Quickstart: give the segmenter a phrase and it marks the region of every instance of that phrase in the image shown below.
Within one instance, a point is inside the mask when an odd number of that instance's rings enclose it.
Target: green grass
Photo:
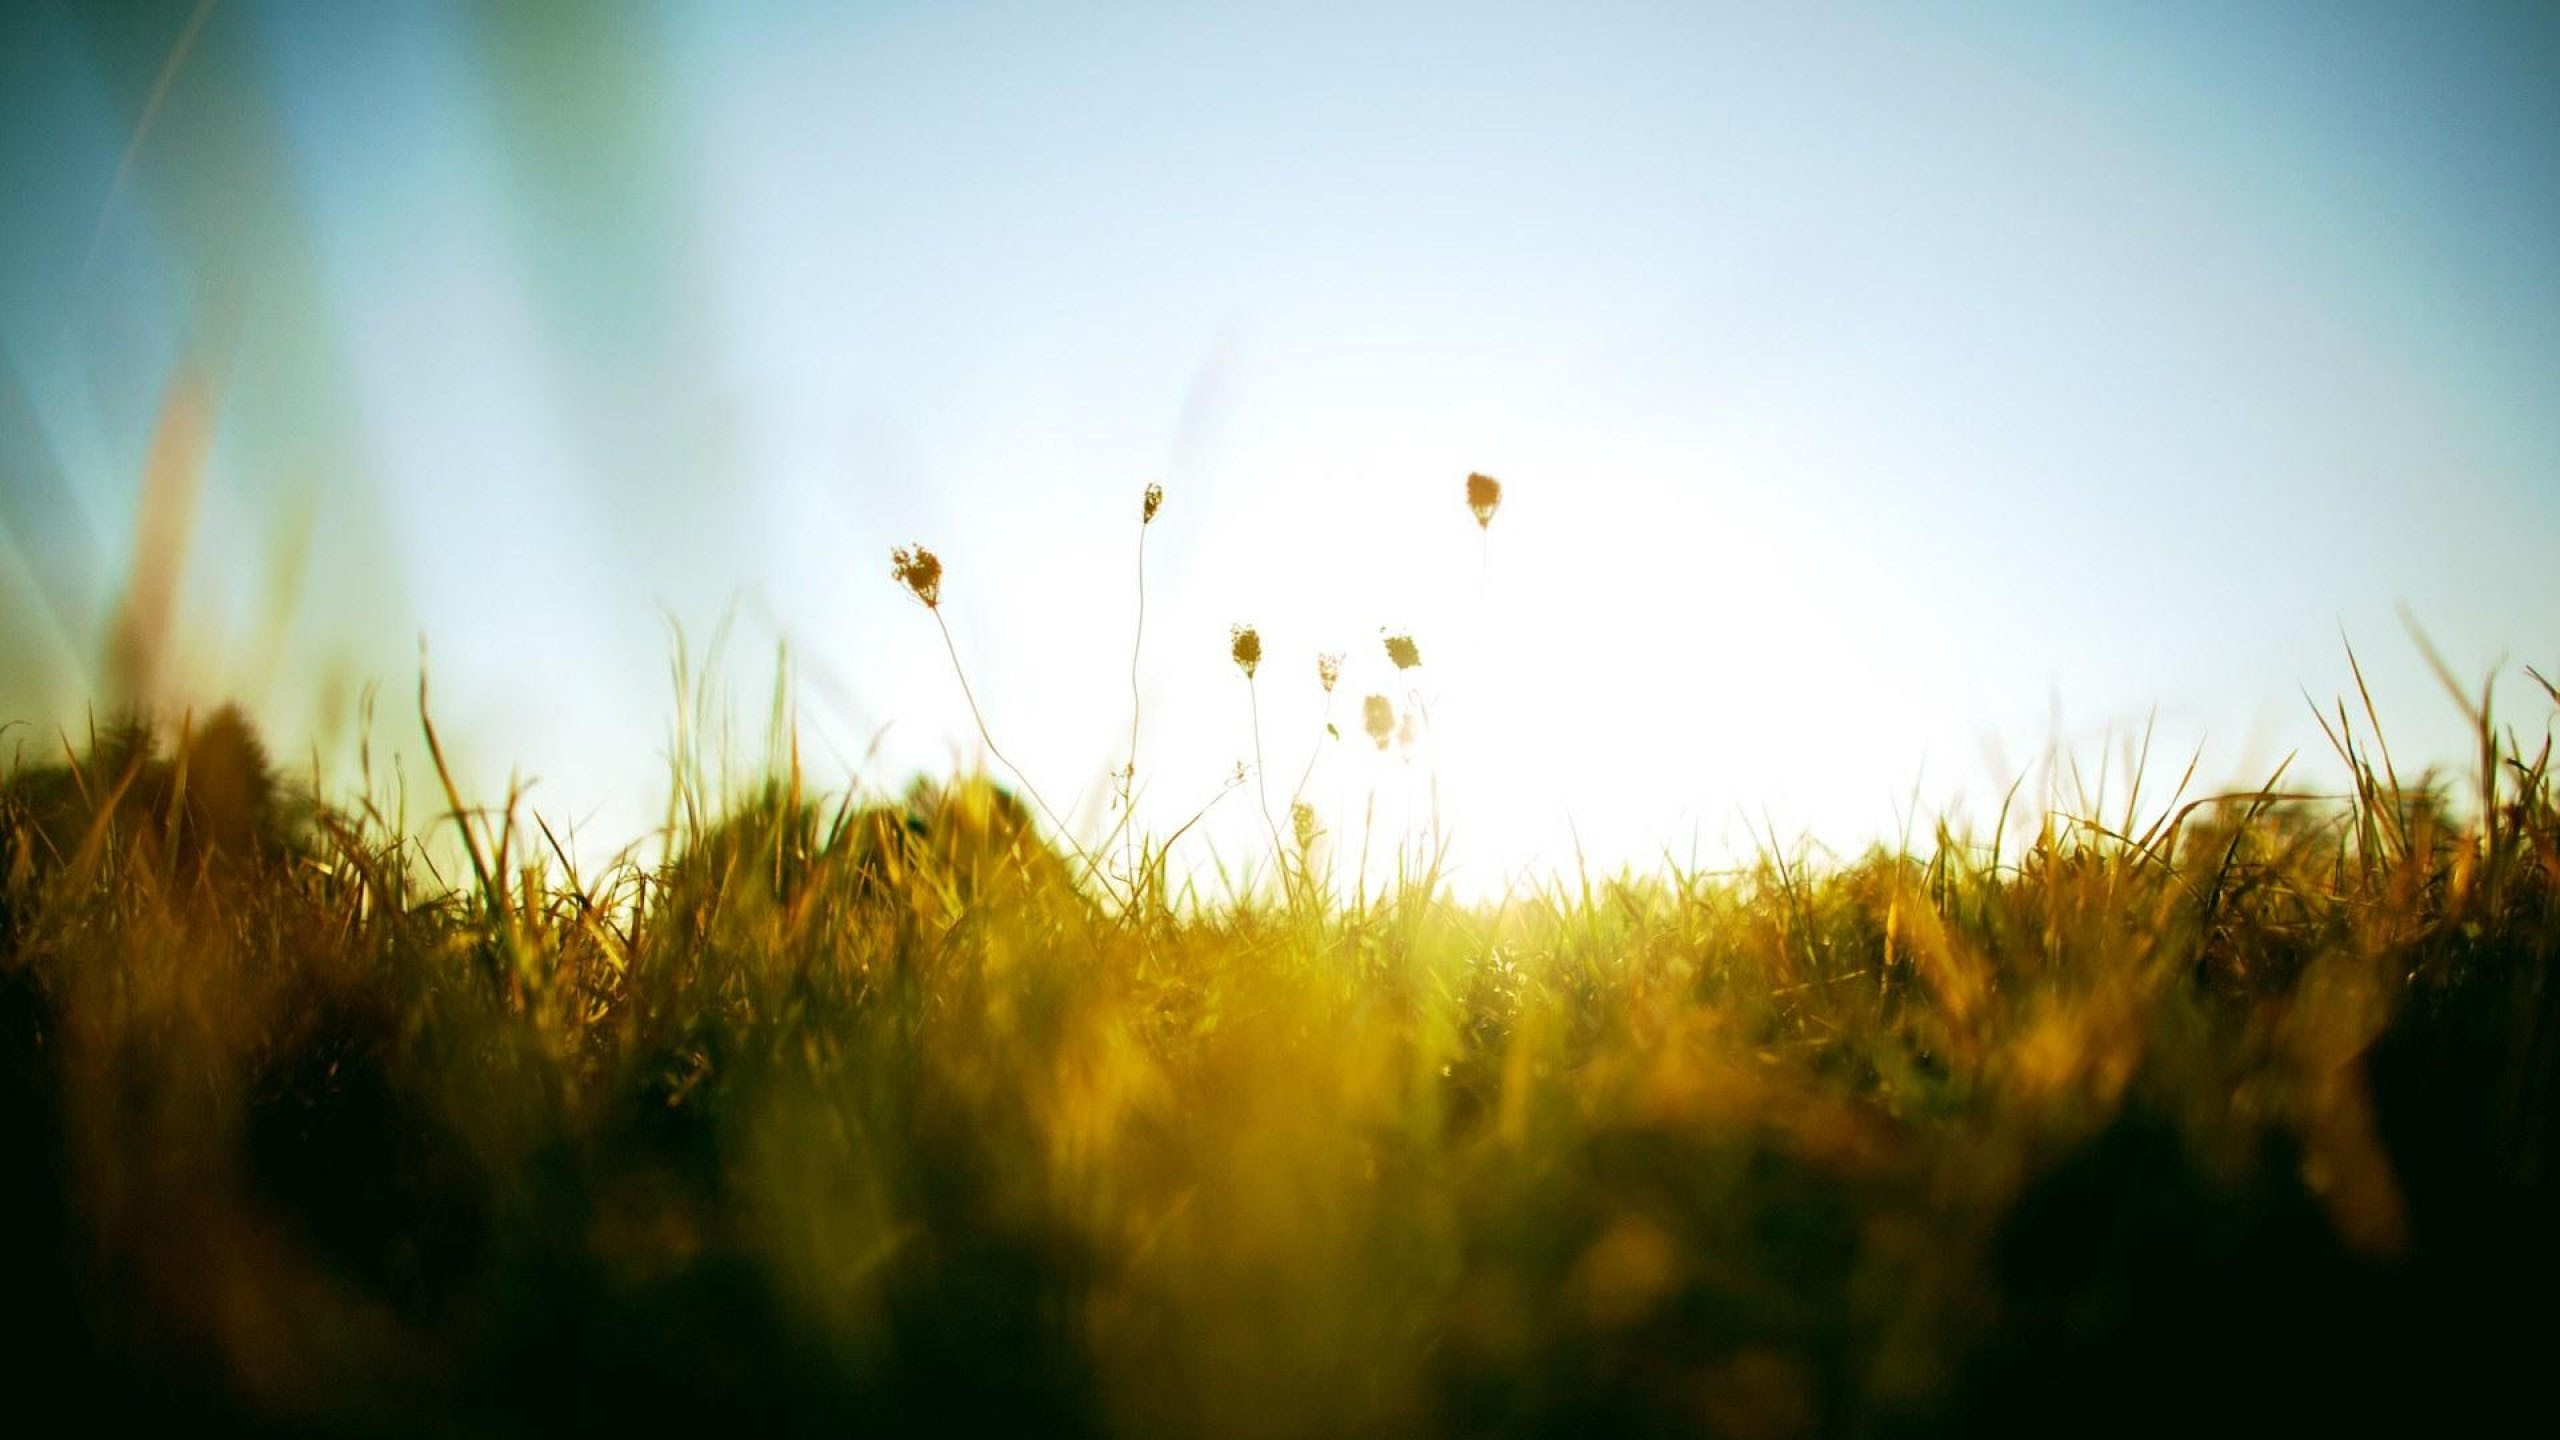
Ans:
[[[1949,833],[1830,866],[1770,854],[1741,874],[1623,873],[1492,906],[1456,905],[1426,877],[1354,905],[1313,896],[1185,905],[1043,844],[1026,807],[983,779],[919,786],[900,804],[811,797],[791,772],[724,806],[679,806],[663,861],[574,874],[542,825],[508,806],[467,826],[470,877],[451,886],[371,803],[292,803],[231,719],[180,738],[121,731],[0,787],[0,1263],[15,1405],[88,1417],[306,1433],[1910,1434],[2442,1424],[2549,1397],[2560,925],[2560,827],[2545,765],[2482,714],[2480,774],[2403,783],[2342,706],[2330,722],[2358,787],[2332,799],[2269,790],[2095,816],[2004,816],[2007,844]]]

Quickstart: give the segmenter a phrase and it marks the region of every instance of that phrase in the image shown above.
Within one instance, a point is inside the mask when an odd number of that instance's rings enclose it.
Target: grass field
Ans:
[[[1850,862],[1596,876],[1495,905],[1455,904],[1426,867],[1382,895],[1344,896],[1301,870],[1256,898],[1187,901],[1129,836],[1093,866],[1045,843],[1033,809],[986,779],[918,786],[902,801],[805,795],[793,772],[726,800],[683,785],[663,859],[576,874],[530,814],[473,811],[465,875],[437,880],[424,845],[363,798],[324,805],[279,784],[246,724],[226,713],[170,735],[118,729],[15,769],[0,796],[0,1285],[18,1413],[283,1433],[1699,1434],[1741,1436],[2442,1428],[2548,1399],[2553,1324],[2560,847],[2538,692],[2530,744],[2483,712],[2476,774],[2398,776],[2353,697],[2327,717],[2355,793],[2150,796],[2111,816],[2008,809],[1999,835],[1930,835]]]

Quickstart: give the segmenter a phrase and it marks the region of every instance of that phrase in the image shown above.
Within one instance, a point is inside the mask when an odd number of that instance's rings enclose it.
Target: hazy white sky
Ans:
[[[2403,755],[2460,756],[2460,723],[2393,615],[2405,600],[2464,674],[2560,660],[2560,14],[2536,5],[1749,6],[55,6],[28,3],[0,24],[0,708],[31,721],[79,713],[130,565],[145,454],[174,376],[198,374],[218,397],[167,701],[254,695],[284,744],[345,748],[353,688],[379,679],[385,743],[410,734],[417,637],[429,641],[440,715],[487,793],[516,766],[599,847],[654,818],[665,787],[671,620],[701,649],[727,614],[742,758],[758,749],[775,643],[789,639],[812,764],[885,782],[974,760],[976,739],[932,621],[887,580],[889,547],[921,540],[944,558],[946,613],[998,740],[1053,800],[1104,826],[1105,773],[1126,759],[1137,496],[1155,480],[1140,772],[1151,829],[1179,825],[1253,749],[1246,687],[1225,656],[1231,623],[1262,627],[1261,725],[1278,819],[1310,753],[1325,825],[1354,845],[1373,791],[1381,850],[1437,784],[1465,874],[1480,887],[1533,858],[1722,855],[1766,825],[1849,844],[1892,828],[1897,803],[1989,805],[2052,738],[2095,756],[2157,716],[2166,779],[2201,742],[2209,781],[2325,754],[2305,701],[2349,686],[2341,635],[2355,642]],[[1360,695],[1427,699],[1437,739],[1423,755],[1381,757],[1357,736]],[[1237,860],[1267,844],[1249,787],[1199,832]],[[1470,469],[1509,487],[1486,545],[1462,504]],[[1313,655],[1352,653],[1327,745]],[[1411,627],[1428,663],[1396,678],[1378,650],[1380,626]],[[2503,692],[2518,724],[2547,724],[2520,677]]]

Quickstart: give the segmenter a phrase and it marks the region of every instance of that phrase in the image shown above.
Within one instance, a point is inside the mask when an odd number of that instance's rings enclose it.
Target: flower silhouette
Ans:
[[[905,587],[929,609],[938,609],[942,564],[932,552],[919,544],[893,550],[893,578]]]

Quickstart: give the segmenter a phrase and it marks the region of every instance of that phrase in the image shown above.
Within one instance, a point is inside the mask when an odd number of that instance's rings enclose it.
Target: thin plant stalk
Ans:
[[[1124,877],[1131,887],[1129,904],[1135,905],[1140,885],[1144,843],[1134,824],[1135,776],[1143,701],[1140,674],[1146,606],[1145,558],[1147,533],[1163,501],[1162,486],[1150,483],[1142,494],[1140,532],[1136,553],[1136,612],[1130,664],[1130,686],[1132,698],[1131,732],[1126,763],[1116,774],[1120,815],[1111,832],[1098,843],[1086,874],[1091,877],[1101,856],[1106,855],[1116,838],[1122,842]]]
[[[1146,608],[1145,558],[1147,533],[1151,527],[1152,509],[1151,503],[1146,518],[1142,518],[1136,556],[1136,614],[1130,666],[1130,685],[1132,697],[1132,720],[1127,762],[1120,775],[1120,798],[1124,813],[1133,806],[1134,775],[1139,742],[1142,701],[1140,666]],[[1134,827],[1130,827],[1130,839],[1124,842],[1124,865],[1129,864],[1127,845],[1134,842]]]
[[[1324,709],[1319,721],[1321,732],[1311,746],[1308,758],[1290,792],[1294,830],[1295,812],[1302,804],[1315,768],[1322,757],[1326,738],[1340,738],[1333,722],[1335,692],[1342,657],[1338,653],[1318,655],[1319,680],[1324,696]],[[1311,865],[1301,864],[1301,877],[1309,893],[1321,901],[1329,895],[1331,867],[1329,862],[1325,881],[1319,884],[1313,874]]]
[[[1367,791],[1364,809],[1360,863],[1355,885],[1355,914],[1365,915],[1367,907],[1366,884],[1370,861],[1371,840],[1374,833],[1376,786],[1373,776]]]
[[[1306,764],[1290,792],[1294,818],[1295,809],[1302,805],[1315,768],[1322,755],[1325,736],[1320,735],[1310,750]],[[1313,874],[1311,865],[1302,865],[1301,881],[1306,891],[1321,902],[1330,890],[1330,864],[1326,880],[1320,884]],[[1326,691],[1325,708],[1321,723],[1327,733],[1332,730],[1333,697],[1330,688]]]
[[[1280,873],[1284,894],[1294,905],[1296,887],[1288,865],[1287,854],[1268,803],[1267,781],[1259,723],[1258,688],[1254,676],[1247,674],[1249,708],[1255,747],[1255,777],[1259,801],[1273,844],[1274,861]]]
[[[1003,753],[994,740],[968,682],[952,636],[938,606],[928,607],[944,640],[963,694],[988,752],[1011,773],[1038,807],[1058,835],[1091,870],[1092,857],[1077,843],[1068,829],[1038,791],[1026,773]]]

